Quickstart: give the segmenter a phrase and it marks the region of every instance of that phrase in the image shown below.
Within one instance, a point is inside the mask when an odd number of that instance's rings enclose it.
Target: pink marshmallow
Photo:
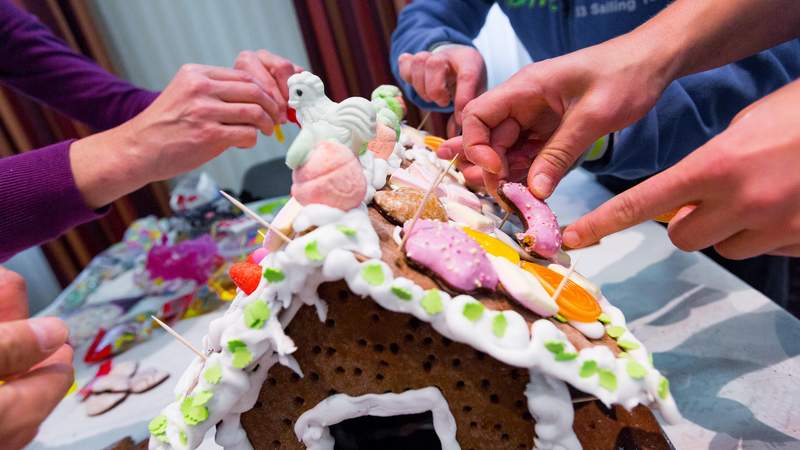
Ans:
[[[317,144],[311,152],[306,163],[292,172],[293,184],[291,190],[292,195],[301,205],[316,204],[322,204],[343,210],[349,210],[354,208],[362,202],[366,193],[366,182],[361,164],[350,149],[334,141],[322,141]]]
[[[503,183],[499,188],[499,194],[515,208],[525,223],[527,230],[522,233],[517,233],[517,237],[526,251],[533,252],[545,258],[553,258],[561,247],[562,239],[556,216],[546,203],[533,196],[526,186],[519,183]]]

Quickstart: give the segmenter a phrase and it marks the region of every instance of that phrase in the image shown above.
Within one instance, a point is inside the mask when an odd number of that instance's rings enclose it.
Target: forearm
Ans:
[[[623,38],[639,43],[657,42],[660,50],[651,56],[658,59],[673,80],[686,75],[711,69],[743,58],[793,38],[800,36],[800,8],[796,0],[678,0],[649,21],[627,35]]]
[[[55,238],[77,225],[96,219],[104,213],[87,206],[75,182],[70,165],[70,148],[73,141],[67,141],[10,157],[0,159],[0,262],[27,248]]]

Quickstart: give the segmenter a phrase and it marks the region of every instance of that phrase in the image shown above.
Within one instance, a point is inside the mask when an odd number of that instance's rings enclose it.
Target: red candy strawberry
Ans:
[[[261,267],[257,264],[250,262],[239,262],[232,265],[229,270],[229,274],[233,282],[244,292],[249,295],[258,287],[262,274]]]

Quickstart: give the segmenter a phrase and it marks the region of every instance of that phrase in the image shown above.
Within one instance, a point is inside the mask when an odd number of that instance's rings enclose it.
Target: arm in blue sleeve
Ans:
[[[411,86],[400,78],[398,59],[401,53],[416,53],[429,50],[435,45],[441,43],[453,43],[473,46],[472,40],[476,37],[482,28],[489,10],[494,2],[490,0],[416,0],[403,9],[398,19],[397,27],[392,36],[391,52],[390,56],[393,73],[406,97],[421,108],[441,112],[452,111],[452,105],[443,108],[433,103],[426,102],[419,97]]]
[[[652,110],[640,121],[616,133],[611,151],[598,161],[584,163],[583,167],[597,174],[633,179],[649,176],[670,167],[725,129],[736,114],[743,108],[800,76],[800,40],[794,40],[734,63],[715,69],[681,78],[670,84]]]

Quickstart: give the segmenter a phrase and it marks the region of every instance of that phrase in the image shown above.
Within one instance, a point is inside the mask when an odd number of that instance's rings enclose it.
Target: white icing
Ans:
[[[577,450],[582,448],[572,428],[574,416],[574,411],[568,389],[565,383],[534,370],[530,370],[530,378],[525,391],[529,410],[536,422],[535,429],[534,448],[542,450]]]
[[[422,389],[406,391],[402,393],[370,394],[354,397],[343,394],[337,394],[327,398],[301,415],[295,425],[295,432],[299,440],[303,442],[309,450],[334,450],[334,440],[329,431],[329,427],[348,419],[365,416],[387,417],[421,413],[431,410],[434,429],[440,440],[442,450],[459,450],[460,447],[456,440],[456,423],[445,398],[435,386]]]
[[[593,339],[599,339],[603,337],[605,333],[605,328],[603,324],[597,321],[593,322],[580,322],[571,320],[568,323],[581,333],[588,338]]]

